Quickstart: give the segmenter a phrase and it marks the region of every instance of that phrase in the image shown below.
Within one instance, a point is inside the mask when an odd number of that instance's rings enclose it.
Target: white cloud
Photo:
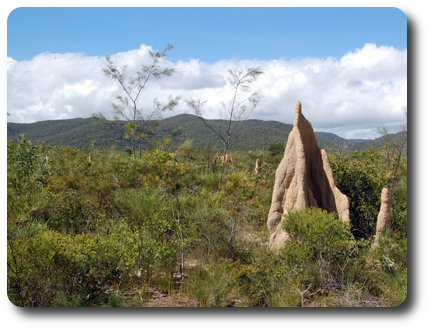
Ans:
[[[16,62],[13,58],[9,57],[7,57],[7,69],[9,70]]]
[[[170,95],[181,95],[183,99],[198,97],[207,100],[204,115],[210,118],[218,118],[223,102],[228,102],[232,91],[227,83],[227,71],[233,67],[259,66],[264,72],[255,85],[261,92],[261,103],[248,117],[293,123],[295,101],[301,99],[304,113],[316,130],[333,132],[347,138],[377,137],[377,128],[384,127],[397,131],[406,121],[407,91],[407,52],[390,47],[367,44],[339,58],[305,58],[289,60],[277,59],[263,61],[230,59],[208,64],[196,59],[174,63],[166,62],[176,69],[175,75],[164,80],[151,82],[142,97],[142,106],[151,108],[154,97],[164,100]],[[7,58],[8,78],[8,110],[11,122],[32,122],[41,120],[86,117],[99,112],[111,117],[111,101],[119,91],[118,86],[103,75],[104,58],[75,53],[55,54],[43,53],[27,61],[17,61],[11,58]],[[112,60],[121,66],[125,64],[130,72],[148,62],[150,46],[143,45],[138,49],[111,55]],[[177,114],[188,111],[182,102],[171,114]]]

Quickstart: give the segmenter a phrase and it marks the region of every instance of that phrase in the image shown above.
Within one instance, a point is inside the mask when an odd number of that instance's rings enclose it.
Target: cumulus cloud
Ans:
[[[310,120],[316,130],[332,132],[347,138],[369,138],[377,136],[377,128],[383,127],[396,131],[406,122],[407,90],[407,52],[390,47],[367,44],[361,48],[350,52],[339,58],[313,58],[260,60],[238,59],[224,60],[210,64],[194,59],[173,63],[166,60],[164,64],[175,67],[175,74],[167,79],[151,82],[142,97],[142,107],[148,109],[152,107],[153,99],[165,100],[170,96],[181,95],[182,99],[197,97],[207,100],[203,113],[207,118],[219,118],[222,103],[231,99],[231,90],[228,84],[228,69],[236,67],[259,66],[264,72],[254,86],[260,91],[261,101],[258,106],[248,117],[267,120],[276,120],[288,123],[293,122],[295,102],[301,99],[305,116]],[[111,103],[120,91],[117,85],[103,76],[103,69],[106,64],[104,57],[88,56],[77,53],[54,54],[42,53],[30,60],[17,61],[12,58],[7,58],[8,78],[8,110],[11,122],[32,122],[42,120],[87,117],[94,113],[101,113],[111,118]],[[126,65],[128,70],[132,72],[149,61],[150,46],[142,45],[139,49],[113,54],[111,59],[120,66]],[[183,101],[170,115],[189,112]]]

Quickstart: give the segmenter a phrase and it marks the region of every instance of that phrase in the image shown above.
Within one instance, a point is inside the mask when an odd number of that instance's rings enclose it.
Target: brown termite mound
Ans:
[[[270,233],[269,248],[273,251],[278,251],[288,241],[289,235],[282,227],[281,223],[284,215],[293,210],[309,207],[315,207],[323,209],[329,212],[336,212],[342,221],[349,222],[349,206],[347,197],[336,187],[325,150],[319,148],[316,139],[312,126],[303,115],[300,100],[296,105],[296,114],[293,128],[289,135],[283,158],[276,171],[275,181],[273,190],[271,206],[268,217],[267,224]]]
[[[217,155],[215,159],[221,161],[222,164],[233,164],[233,158],[231,153],[227,153],[224,155]]]
[[[257,158],[256,161],[255,168],[254,170],[255,174],[259,174],[261,171],[261,163],[260,159]]]
[[[379,213],[377,218],[376,233],[373,248],[379,247],[381,238],[390,225],[391,221],[390,206],[390,199],[388,190],[385,186],[381,193],[381,204]]]

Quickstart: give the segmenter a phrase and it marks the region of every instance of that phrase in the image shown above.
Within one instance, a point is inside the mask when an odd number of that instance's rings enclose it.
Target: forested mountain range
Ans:
[[[91,118],[78,118],[74,119],[41,121],[27,124],[7,122],[7,138],[11,140],[17,140],[22,133],[36,143],[43,143],[53,145],[67,145],[82,148],[90,145],[95,140],[97,147],[108,147],[113,145],[121,149],[128,144],[124,137],[124,128],[125,122],[102,120]],[[276,144],[285,144],[293,125],[275,121],[267,121],[251,119],[239,122],[231,148],[233,150],[266,150],[270,146]],[[216,134],[208,129],[198,117],[190,114],[182,114],[157,121],[158,126],[151,139],[154,143],[170,136],[174,140],[192,139],[194,147],[201,147],[205,145],[219,145]],[[377,147],[383,143],[384,138],[378,138],[373,140],[357,139],[344,139],[332,133],[322,132],[315,132],[319,146],[331,150],[341,150],[345,152],[365,149],[373,145]],[[225,120],[206,120],[210,125],[217,129],[224,127],[229,123]],[[395,139],[403,133],[399,132],[393,135]]]

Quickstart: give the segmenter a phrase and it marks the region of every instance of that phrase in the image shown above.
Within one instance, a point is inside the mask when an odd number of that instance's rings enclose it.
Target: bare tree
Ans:
[[[252,85],[263,72],[258,68],[251,67],[244,69],[230,69],[228,81],[232,89],[233,94],[231,99],[227,104],[223,102],[223,113],[227,121],[227,125],[216,127],[207,121],[202,115],[202,108],[206,102],[199,99],[190,99],[185,102],[202,121],[204,125],[214,133],[222,144],[222,150],[217,154],[224,159],[231,146],[237,127],[244,118],[249,110],[256,107],[259,101],[259,96],[257,91],[252,90]],[[225,162],[223,162],[220,176],[218,184],[218,190],[220,189],[225,169]]]
[[[106,76],[119,84],[121,93],[116,96],[116,101],[112,103],[113,111],[115,120],[124,120],[127,122],[125,128],[125,137],[131,141],[134,155],[136,158],[136,144],[141,152],[143,145],[147,145],[150,137],[154,132],[156,126],[154,122],[162,112],[173,109],[178,103],[180,97],[170,97],[164,105],[158,99],[154,99],[152,109],[143,109],[140,101],[144,90],[152,80],[158,80],[170,76],[174,73],[174,69],[165,65],[162,60],[166,58],[167,52],[173,48],[169,43],[163,51],[149,51],[150,63],[142,65],[135,73],[130,73],[127,66],[118,67],[108,55],[106,59],[107,64],[103,71]]]

